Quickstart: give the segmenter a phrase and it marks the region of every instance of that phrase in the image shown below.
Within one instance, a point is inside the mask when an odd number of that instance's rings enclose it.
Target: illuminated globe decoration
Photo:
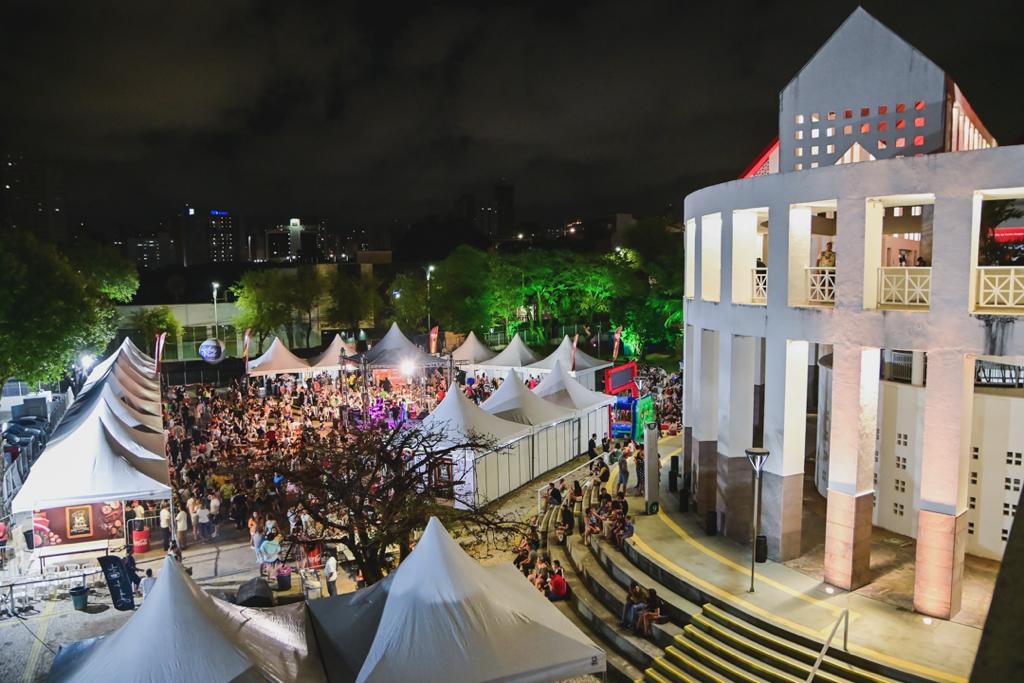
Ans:
[[[200,345],[198,352],[200,357],[207,362],[211,364],[217,364],[223,360],[225,356],[225,347],[222,341],[215,339],[208,339]]]

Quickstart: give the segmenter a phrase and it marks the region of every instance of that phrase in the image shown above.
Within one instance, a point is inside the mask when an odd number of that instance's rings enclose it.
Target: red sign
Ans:
[[[996,242],[1002,243],[1019,242],[1024,241],[1024,226],[1007,226],[1005,227],[999,227],[991,229],[991,233]]]
[[[434,326],[430,331],[430,353],[437,353],[437,340],[439,332],[439,326]]]

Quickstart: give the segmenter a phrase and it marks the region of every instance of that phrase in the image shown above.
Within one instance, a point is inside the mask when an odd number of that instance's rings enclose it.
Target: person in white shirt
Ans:
[[[221,503],[219,496],[215,493],[210,495],[209,504],[210,521],[212,532],[212,537],[216,538],[219,530],[218,527]]]
[[[200,540],[207,540],[209,537],[210,517],[210,513],[208,509],[205,505],[200,504],[200,506],[197,510],[196,515],[196,522],[197,538]]]
[[[152,590],[157,578],[153,577],[153,572],[151,568],[147,568],[145,577],[141,581],[140,586],[143,598],[146,598]]]
[[[328,593],[331,597],[337,594],[337,587],[336,582],[338,577],[337,570],[337,559],[334,552],[330,552],[324,566],[325,577],[327,584]]]
[[[163,541],[164,551],[169,550],[172,535],[171,532],[171,514],[167,503],[166,502],[162,504],[160,512],[160,527],[163,533]]]
[[[180,509],[176,516],[176,520],[177,540],[179,544],[179,547],[182,551],[185,547],[185,539],[187,535],[189,520],[189,514],[184,509]]]

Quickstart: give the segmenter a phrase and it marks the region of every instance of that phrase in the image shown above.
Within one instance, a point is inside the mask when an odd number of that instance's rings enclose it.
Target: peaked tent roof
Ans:
[[[459,388],[446,392],[445,397],[431,413],[422,421],[420,428],[429,431],[435,430],[444,436],[446,442],[450,445],[464,441],[471,433],[481,437],[493,439],[500,444],[507,444],[529,435],[531,430],[527,427],[498,417],[483,410],[467,398]]]
[[[301,603],[269,609],[244,608],[210,596],[187,575],[176,561],[166,558],[152,591],[139,608],[120,628],[101,638],[82,642],[61,650],[54,661],[47,680],[56,682],[103,683],[111,679],[113,661],[126,680],[151,682],[202,681],[212,683],[251,683],[271,681],[326,681],[325,673],[306,619],[306,606]],[[145,644],[159,644],[157,654]]]
[[[384,337],[365,353],[354,357],[370,366],[396,368],[410,361],[415,367],[428,366],[437,366],[447,364],[447,359],[427,354],[404,335],[397,324],[393,323]]]
[[[471,681],[548,681],[605,671],[605,653],[540,594],[511,566],[482,567],[464,552],[436,518],[432,518],[414,550],[394,573],[373,639],[356,679],[358,683],[409,680],[431,683]]]
[[[539,356],[535,353],[523,342],[517,332],[505,348],[490,360],[477,364],[482,367],[522,367],[538,361]]]
[[[576,414],[576,410],[555,404],[530,391],[523,383],[522,378],[513,370],[490,397],[481,404],[481,409],[491,414],[517,423],[535,426],[550,425],[573,418]]]
[[[471,330],[463,343],[455,350],[451,354],[453,359],[457,362],[474,364],[483,362],[492,359],[497,354],[480,340]]]
[[[532,391],[550,402],[563,406],[583,410],[611,404],[615,402],[615,397],[604,393],[593,391],[585,387],[565,371],[560,361],[556,361],[551,370]]]
[[[564,369],[573,369],[573,342],[567,334],[556,349],[544,359],[527,366],[527,369],[546,370],[552,369],[556,362],[560,362]],[[575,354],[575,372],[610,367],[611,363],[591,356],[577,347]]]
[[[340,369],[342,364],[341,360],[343,356],[351,356],[356,354],[355,345],[344,341],[340,334],[336,334],[329,345],[319,354],[309,359],[309,363],[312,368],[319,369]]]
[[[257,358],[248,362],[248,375],[257,376],[307,372],[310,368],[308,362],[296,356],[281,342],[279,338],[275,337],[267,351]]]

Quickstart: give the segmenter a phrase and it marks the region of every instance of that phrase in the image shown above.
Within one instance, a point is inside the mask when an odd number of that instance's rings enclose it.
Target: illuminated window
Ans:
[[[870,107],[862,107],[860,111],[860,113],[861,117],[865,117],[870,116]]]
[[[860,132],[862,133],[866,133],[870,132],[871,128],[871,127],[870,123],[863,123],[860,127]]]
[[[907,122],[903,119],[898,119],[895,123],[895,128],[898,129],[904,129]]]
[[[916,111],[921,111],[925,109],[925,102],[920,100],[915,103],[914,107]]]
[[[836,112],[832,111],[834,112],[828,112],[827,115],[827,120],[832,121],[836,120]]]
[[[802,157],[803,155],[803,148],[801,147],[796,147],[795,150],[795,156],[798,157]]]
[[[846,109],[844,112],[844,118],[849,119],[853,117],[853,110],[851,109]]]
[[[889,108],[885,105],[881,105],[877,107],[877,111],[878,115],[883,115],[887,114]]]
[[[882,121],[878,123],[877,128],[878,131],[886,131],[888,128],[888,122],[884,121]]]
[[[813,156],[817,156],[819,153],[819,146],[815,145],[816,146],[811,146],[810,150],[810,154]]]
[[[921,216],[923,211],[922,206],[919,205],[911,207],[911,216]]]
[[[811,137],[815,139],[819,138],[820,132],[819,128],[815,128],[811,130]]]
[[[919,135],[914,137],[913,144],[916,146],[923,146],[924,144],[924,137],[923,135]]]
[[[799,130],[795,131],[795,139],[798,140],[802,140],[803,138],[803,132],[802,130]]]
[[[895,147],[898,148],[904,148],[906,144],[906,138],[904,137],[899,137],[895,139]]]
[[[897,113],[901,113],[906,111],[906,104],[901,102],[897,104],[895,110]]]
[[[813,162],[810,164],[810,168],[815,169],[813,168],[818,168],[819,165],[818,162]]]
[[[799,171],[803,169],[803,165],[801,163],[797,163],[796,165],[795,163],[794,169],[797,171]]]
[[[810,119],[812,123],[816,123],[820,121],[820,116],[818,112],[815,112],[810,115]]]
[[[879,139],[877,142],[877,147],[880,151],[881,150],[887,149],[887,141],[884,139]]]
[[[835,152],[835,146],[834,144],[830,144],[826,146],[826,153],[830,154],[834,154]]]
[[[795,116],[795,122],[798,126],[799,125],[804,123],[804,115],[800,114],[799,114]]]
[[[914,125],[919,128],[924,127],[925,123],[925,118],[923,117],[916,117],[914,120]]]
[[[845,135],[849,135],[853,133],[853,126],[848,124],[844,126],[843,131]]]
[[[835,134],[835,128],[833,127],[830,127],[826,128],[826,136],[829,137],[833,137]]]
[[[903,214],[903,207],[894,207],[893,210],[893,216],[896,217],[901,217]]]

